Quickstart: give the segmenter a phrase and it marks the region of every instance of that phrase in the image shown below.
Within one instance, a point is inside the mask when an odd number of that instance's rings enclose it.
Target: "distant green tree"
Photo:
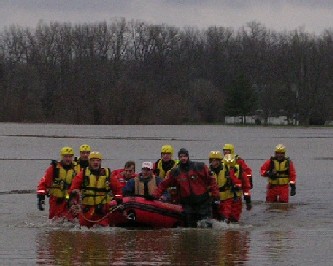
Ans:
[[[231,116],[246,116],[251,114],[256,108],[256,92],[253,90],[252,85],[248,79],[246,79],[244,75],[240,75],[235,79],[234,79],[226,91],[226,100],[224,106],[225,114]]]

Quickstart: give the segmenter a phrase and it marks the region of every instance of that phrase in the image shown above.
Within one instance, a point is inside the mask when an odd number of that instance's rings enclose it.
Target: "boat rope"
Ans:
[[[123,209],[124,206],[122,204],[116,205],[111,208],[110,209],[108,213],[101,218],[96,220],[92,220],[88,218],[85,216],[81,206],[82,206],[82,200],[81,191],[77,189],[72,191],[77,194],[77,195],[76,199],[80,199],[78,201],[76,200],[74,201],[70,200],[69,205],[70,203],[69,212],[75,215],[76,216],[78,216],[79,213],[81,213],[84,220],[88,222],[95,223],[101,222],[103,220],[107,218],[110,214],[119,209]]]

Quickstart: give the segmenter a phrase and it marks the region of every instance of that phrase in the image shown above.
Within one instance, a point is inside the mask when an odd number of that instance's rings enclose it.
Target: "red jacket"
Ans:
[[[132,174],[130,179],[126,179],[123,174],[124,173],[124,169],[116,169],[118,170],[113,170],[111,176],[111,178],[113,178],[117,179],[123,189],[126,185],[127,181],[129,181],[131,179],[136,177],[138,175],[135,173]]]
[[[196,162],[189,161],[188,169],[183,169],[181,164],[175,168],[171,169],[168,176],[164,179],[157,189],[155,190],[154,195],[157,198],[161,197],[162,193],[170,186],[177,186],[181,204],[182,203],[186,203],[193,204],[200,203],[209,198],[209,192],[211,192],[213,198],[219,201],[219,190],[216,182],[216,178],[212,175],[208,168],[204,163]]]

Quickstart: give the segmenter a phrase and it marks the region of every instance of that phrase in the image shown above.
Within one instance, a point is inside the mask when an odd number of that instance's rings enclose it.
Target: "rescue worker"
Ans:
[[[290,158],[285,156],[286,154],[286,147],[282,144],[278,144],[275,148],[275,155],[265,162],[261,167],[260,174],[264,177],[268,177],[268,182],[266,196],[266,202],[271,203],[276,202],[285,203],[289,203],[289,191],[288,184],[290,187],[290,196],[296,196],[296,171],[293,163]]]
[[[235,154],[234,145],[232,144],[225,144],[223,147],[223,156],[225,156],[227,154],[231,154],[235,155],[236,161],[241,166],[243,170],[246,173],[247,179],[248,177],[252,190],[253,186],[252,169],[248,166],[244,159],[242,158],[237,154]]]
[[[179,163],[179,160],[175,160],[171,157],[173,157],[174,150],[172,146],[167,144],[161,147],[161,158],[157,160],[154,164],[154,173],[164,179],[170,170],[174,167]],[[170,196],[170,203],[174,203],[175,204],[179,203],[179,197],[178,192],[176,187],[169,187],[168,189],[168,193]]]
[[[66,218],[70,220],[74,219],[74,215],[69,211],[68,204],[66,200],[66,196],[68,192],[68,190],[72,183],[73,178],[79,173],[80,169],[77,164],[73,161],[74,153],[73,148],[66,146],[60,150],[61,161],[52,160],[51,165],[47,169],[44,175],[41,179],[37,187],[37,197],[38,201],[37,205],[39,210],[44,211],[45,199],[45,195],[50,195],[49,204],[50,205],[49,212],[49,219],[57,218],[62,217]]]
[[[186,227],[197,227],[198,221],[205,219],[210,219],[212,216],[212,198],[215,204],[219,204],[219,193],[215,177],[211,173],[205,163],[189,161],[189,151],[183,148],[178,151],[179,164],[175,167],[171,169],[167,177],[161,183],[153,194],[155,198],[159,198],[166,189],[171,186],[176,186],[179,192],[180,202],[182,204],[184,211],[184,222]]]
[[[80,166],[80,170],[81,169],[88,167],[89,164],[88,159],[89,155],[91,151],[91,147],[87,144],[82,144],[79,148],[80,155],[79,158],[74,157],[76,158],[74,160]]]
[[[91,227],[96,224],[103,226],[109,226],[109,216],[112,197],[113,195],[119,205],[122,201],[122,193],[120,184],[116,178],[110,178],[111,172],[109,168],[105,168],[101,166],[102,160],[101,152],[93,151],[89,155],[89,166],[81,171],[74,179],[69,190],[70,197],[76,197],[77,191],[81,191],[82,205],[82,209],[79,215],[79,221],[81,226]]]
[[[137,175],[135,172],[135,162],[133,161],[127,161],[124,166],[125,167],[120,169],[114,170],[112,172],[111,177],[115,177],[120,183],[122,188],[124,188],[129,180],[136,177]]]
[[[221,170],[223,170],[222,160],[223,158],[222,153],[219,151],[211,151],[209,154],[209,168],[215,176],[217,181],[217,185],[219,186],[219,180],[222,178],[218,177],[222,174]],[[221,220],[225,220],[221,213],[220,208],[221,202],[220,205],[212,204],[213,218],[214,218],[221,221]],[[221,201],[221,196],[220,199]]]
[[[170,145],[163,145],[161,148],[161,158],[157,160],[154,164],[154,168],[155,174],[164,179],[168,171],[172,169],[176,164],[177,166],[178,161],[172,159],[173,153],[174,151],[172,146]]]
[[[139,195],[143,196],[148,199],[151,199],[152,194],[161,182],[163,180],[159,177],[154,175],[153,172],[153,163],[151,162],[143,162],[142,165],[142,170],[140,174],[127,182],[125,187],[123,189],[123,195],[126,196],[135,196]]]
[[[211,151],[209,155],[209,160],[211,165],[211,169],[217,177],[217,183],[219,187],[220,195],[220,204],[219,209],[217,212],[217,219],[225,221],[227,223],[232,222],[236,223],[239,221],[242,210],[242,193],[246,194],[244,198],[246,202],[247,210],[250,210],[252,207],[251,199],[249,191],[250,187],[250,184],[245,174],[242,170],[241,165],[237,164],[234,155],[230,154],[226,154],[222,160],[222,155],[220,151]]]

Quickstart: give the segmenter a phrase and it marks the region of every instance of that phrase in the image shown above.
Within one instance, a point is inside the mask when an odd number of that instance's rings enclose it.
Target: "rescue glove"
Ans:
[[[119,205],[123,203],[123,199],[122,196],[116,195],[114,198],[117,203],[117,205]]]
[[[277,174],[272,171],[266,171],[266,175],[270,178],[272,179],[276,179],[277,178]]]
[[[291,188],[290,192],[290,196],[295,196],[296,194],[296,185],[294,184],[290,184],[290,188]]]
[[[44,211],[45,209],[45,195],[41,194],[37,194],[37,207],[40,211]]]
[[[246,210],[250,211],[252,209],[252,205],[251,198],[249,195],[245,195],[247,196],[244,196],[244,199],[246,203]]]

